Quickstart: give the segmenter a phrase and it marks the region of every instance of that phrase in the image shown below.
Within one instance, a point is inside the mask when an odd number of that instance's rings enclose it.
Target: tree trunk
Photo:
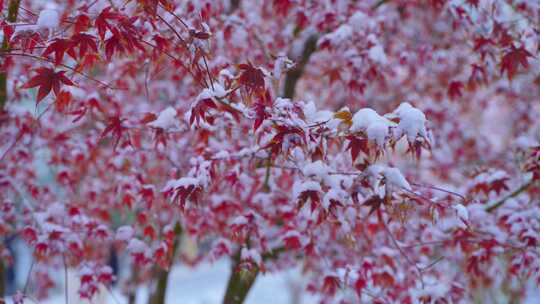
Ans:
[[[298,60],[296,66],[287,72],[285,80],[284,87],[283,97],[291,99],[294,97],[296,85],[298,81],[301,77],[304,71],[305,66],[308,62],[310,57],[316,50],[317,43],[318,39],[318,35],[313,35],[308,37],[304,44],[303,51],[301,56]]]
[[[167,292],[169,274],[173,264],[180,241],[182,233],[182,227],[178,222],[175,226],[175,236],[172,249],[173,251],[171,257],[171,262],[168,269],[163,269],[159,268],[157,276],[157,284],[155,290],[151,296],[150,300],[150,304],[165,304],[166,290]]]
[[[259,271],[258,268],[246,271],[238,269],[239,265],[241,261],[240,256],[240,250],[235,256],[230,275],[224,299],[222,304],[239,304],[243,303],[248,293],[256,279]]]
[[[255,269],[247,271],[238,271],[238,267],[240,262],[240,253],[238,252],[235,256],[224,299],[222,304],[239,304],[243,303],[248,293],[256,279],[259,272],[259,270]],[[308,62],[310,57],[316,50],[318,35],[312,35],[305,40],[303,51],[301,57],[298,59],[297,66],[287,72],[284,85],[283,97],[292,99],[294,96],[297,82],[302,76],[305,66]],[[270,168],[270,160],[268,160],[267,169],[263,190],[267,190]],[[280,250],[268,253],[268,258],[273,258]]]
[[[7,101],[8,96],[7,91],[7,70],[2,70],[0,73],[0,115],[4,112],[4,108]],[[20,0],[13,0],[9,2],[8,9],[7,22],[12,23],[16,23],[20,2]],[[6,287],[6,273],[7,265],[3,264],[5,262],[0,260],[0,299],[3,299],[5,297]],[[9,50],[9,44],[7,38],[8,37],[4,37],[1,48],[2,53],[1,57],[4,57],[4,53]],[[4,60],[6,58],[1,58]]]
[[[0,300],[1,300],[5,297],[6,287],[6,281],[5,270],[6,268],[3,261],[1,259],[0,261]]]
[[[7,90],[7,70],[2,70],[4,71],[0,71],[0,113],[2,113],[4,109],[8,97]],[[18,12],[20,3],[20,0],[13,0],[9,2],[8,11],[7,22],[11,23],[15,23],[17,19]],[[4,37],[2,44],[2,57],[4,57],[4,53],[9,50],[9,44],[7,38],[8,37]]]

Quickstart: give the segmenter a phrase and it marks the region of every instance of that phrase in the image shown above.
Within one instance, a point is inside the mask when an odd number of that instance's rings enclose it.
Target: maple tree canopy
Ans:
[[[102,290],[116,289],[132,304],[139,286],[149,289],[148,303],[163,304],[168,290],[175,287],[168,277],[172,267],[228,259],[233,266],[221,300],[226,304],[244,302],[258,277],[292,268],[301,269],[300,294],[310,292],[322,303],[487,303],[497,299],[514,303],[536,297],[540,275],[540,2],[523,0],[374,0],[358,1],[336,0],[199,0],[1,0],[0,123],[0,298],[9,296],[16,304],[45,298],[65,288],[58,280],[58,273],[72,269],[79,279],[78,296],[94,300]],[[33,257],[29,272],[16,271],[17,279],[26,283],[7,290],[7,270],[17,264],[18,253],[8,244],[22,239]],[[120,256],[119,268],[109,262]]]

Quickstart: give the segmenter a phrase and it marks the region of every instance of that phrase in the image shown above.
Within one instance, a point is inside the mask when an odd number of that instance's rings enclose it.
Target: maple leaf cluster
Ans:
[[[540,93],[538,8],[532,2],[495,0],[469,1],[318,1],[288,0],[256,1],[187,1],[165,0],[3,1],[0,5],[3,14],[0,89],[0,251],[3,266],[16,266],[17,253],[6,244],[15,239],[23,239],[34,260],[25,285],[15,287],[14,302],[47,297],[59,283],[50,272],[71,268],[78,274],[80,298],[95,299],[102,288],[117,288],[130,299],[143,284],[150,289],[149,303],[163,303],[168,273],[179,264],[194,265],[228,258],[233,264],[223,303],[242,303],[258,275],[301,267],[300,294],[311,293],[322,303],[443,303],[489,301],[494,294],[524,300],[534,297],[534,286],[540,282],[540,186],[540,131],[538,97]],[[111,261],[124,256],[119,270]]]

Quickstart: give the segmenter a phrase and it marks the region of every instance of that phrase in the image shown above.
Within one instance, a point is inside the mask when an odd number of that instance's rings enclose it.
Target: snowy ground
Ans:
[[[228,260],[221,260],[214,263],[204,263],[195,268],[190,268],[183,266],[178,266],[173,269],[170,276],[169,286],[166,299],[168,303],[199,304],[214,304],[221,303],[225,291],[225,287],[230,271],[230,264]],[[303,288],[300,284],[302,280],[298,269],[291,269],[280,273],[260,275],[255,283],[246,300],[246,304],[265,303],[281,304],[298,303],[313,303],[315,298],[302,292]],[[102,303],[119,304],[127,303],[126,299],[114,290],[114,298],[109,292],[104,291],[102,297],[90,303]],[[148,288],[140,287],[137,296],[137,304],[146,304],[148,295]],[[65,304],[65,297],[63,293],[42,302],[44,304]],[[76,285],[69,292],[69,304],[89,303],[76,299]],[[69,282],[76,282],[76,278],[72,277]],[[296,296],[301,298],[293,298]]]

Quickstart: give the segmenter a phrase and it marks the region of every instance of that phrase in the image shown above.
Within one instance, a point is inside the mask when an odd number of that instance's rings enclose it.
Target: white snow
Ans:
[[[357,11],[350,17],[348,23],[357,31],[361,30],[365,28],[370,19],[366,14],[360,11]]]
[[[489,171],[481,173],[474,178],[474,182],[475,184],[488,183],[488,184],[498,180],[501,180],[505,178],[508,178],[508,174],[505,171],[501,170],[489,170]]]
[[[365,108],[358,111],[353,115],[352,120],[352,124],[350,129],[352,132],[365,131],[373,124],[378,124],[382,126],[391,127],[394,123],[384,117],[379,115],[377,112],[370,108]]]
[[[405,178],[401,173],[400,170],[394,167],[387,167],[383,170],[382,174],[385,178],[387,182],[395,186],[409,190],[411,190],[411,186],[410,185]]]
[[[274,78],[279,79],[284,71],[285,68],[285,70],[291,68],[294,64],[290,59],[285,56],[280,56],[275,60],[274,65],[273,71],[272,73]]]
[[[366,129],[366,132],[369,140],[374,140],[378,146],[382,147],[384,144],[389,133],[389,129],[387,124],[379,122],[376,122],[372,124]]]
[[[314,177],[321,181],[325,179],[325,178],[328,174],[330,170],[328,166],[321,161],[319,159],[318,161],[311,163],[306,164],[302,169],[302,172],[304,176],[309,177]]]
[[[418,135],[423,137],[427,137],[426,124],[426,118],[423,112],[414,107],[408,103],[404,101],[393,113],[398,116],[400,120],[398,125],[398,129],[401,133],[406,135],[409,141],[414,141]]]
[[[151,127],[158,128],[160,128],[165,130],[172,129],[178,127],[178,121],[176,118],[177,111],[172,107],[167,107],[166,109],[160,112],[156,120],[153,121],[147,124]]]
[[[436,303],[438,299],[444,299],[448,293],[452,285],[448,277],[444,277],[440,278],[428,275],[424,277],[425,285],[411,290],[411,294],[413,298],[415,303],[419,303],[421,298],[426,297],[431,297],[432,301]]]
[[[388,61],[386,55],[382,46],[380,45],[375,45],[369,49],[368,54],[369,58],[373,61],[380,64],[386,64]]]
[[[116,232],[116,240],[122,241],[126,241],[130,240],[133,236],[134,235],[134,231],[132,227],[130,226],[125,225],[118,228]]]
[[[140,240],[135,238],[134,238],[130,240],[127,247],[127,251],[133,254],[139,254],[143,253],[144,254],[148,249],[148,248],[147,244]]]
[[[206,99],[210,99],[214,97],[221,98],[227,95],[228,93],[220,84],[216,83],[214,85],[214,89],[209,88],[205,88],[198,96],[195,101],[198,101]]]
[[[306,181],[299,184],[300,183],[295,183],[295,184],[293,188],[293,195],[296,199],[297,198],[303,193],[307,191],[311,191],[318,192],[322,191],[320,183],[313,181]]]
[[[175,180],[169,180],[166,185],[163,189],[163,191],[170,191],[168,190],[184,187],[188,187],[194,185],[196,186],[199,185],[199,180],[195,178],[189,177],[182,177],[182,178]]]
[[[534,138],[524,135],[520,135],[515,141],[515,146],[519,149],[526,150],[534,146],[538,145],[538,143]]]
[[[213,263],[204,262],[195,267],[180,264],[172,267],[169,280],[171,288],[167,288],[166,303],[175,303],[181,298],[183,304],[221,303],[231,269],[231,262],[227,259],[221,259]],[[291,303],[295,301],[300,304],[315,303],[321,300],[314,295],[304,291],[306,282],[299,267],[293,267],[280,272],[269,272],[259,275],[248,295],[245,304],[264,303]],[[100,293],[92,303],[117,304],[127,304],[129,300],[116,288],[108,289],[100,288]],[[80,300],[77,290],[80,285],[78,272],[69,269],[68,274],[70,303],[90,303]],[[44,304],[52,304],[65,303],[64,288],[59,288],[47,299],[39,300]],[[150,291],[147,286],[138,286],[136,304],[147,303]],[[7,303],[12,303],[9,298]],[[63,286],[60,281],[59,286]]]
[[[340,189],[331,189],[324,195],[323,199],[323,203],[322,203],[324,208],[327,209],[330,207],[330,201],[333,200],[339,202],[343,202],[346,200],[347,196],[347,192],[344,191]]]
[[[44,28],[53,29],[58,27],[60,23],[60,19],[59,14],[56,10],[50,9],[45,9],[40,12],[37,22],[38,27]]]
[[[262,258],[261,256],[257,250],[252,248],[253,249],[242,248],[241,253],[241,260],[250,261],[258,265],[262,265]]]
[[[327,34],[327,37],[333,44],[338,45],[347,40],[352,36],[353,32],[352,27],[346,24],[343,24],[330,34]]]
[[[456,212],[457,216],[464,221],[468,221],[469,219],[469,214],[467,209],[464,205],[460,204],[457,204],[452,207],[456,210]]]
[[[303,111],[306,118],[306,122],[309,124],[313,124],[326,122],[326,125],[329,129],[334,130],[338,127],[341,121],[334,118],[334,114],[332,111],[324,110],[318,110],[314,102],[311,101],[304,105]]]
[[[275,101],[274,104],[275,109],[279,111],[287,112],[293,109],[294,107],[294,105],[290,99],[278,97]]]
[[[231,225],[235,225],[239,226],[248,224],[248,219],[244,216],[237,216],[231,223]]]

